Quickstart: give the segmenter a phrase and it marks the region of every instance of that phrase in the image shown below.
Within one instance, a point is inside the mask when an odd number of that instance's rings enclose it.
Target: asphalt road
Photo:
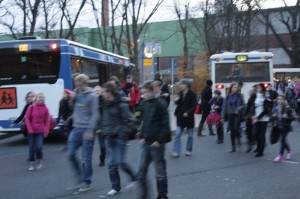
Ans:
[[[294,122],[294,127],[288,138],[293,151],[294,155],[292,160],[277,164],[272,162],[273,158],[277,155],[279,148],[278,144],[272,145],[268,144],[265,151],[265,156],[259,158],[255,158],[253,153],[248,154],[244,152],[247,149],[245,143],[237,152],[232,154],[228,152],[230,144],[230,138],[229,134],[225,134],[225,143],[220,145],[216,144],[216,136],[197,137],[195,133],[193,156],[189,157],[182,155],[178,158],[174,159],[170,157],[173,143],[168,143],[166,153],[167,167],[169,182],[169,199],[293,199],[300,198],[300,138],[299,123]],[[44,149],[44,168],[40,171],[28,171],[28,163],[25,161],[28,156],[28,148],[26,139],[21,135],[0,139],[0,199],[62,199],[85,198],[85,199],[100,198],[134,199],[139,191],[135,188],[130,190],[124,191],[117,195],[112,197],[105,196],[110,188],[110,184],[108,176],[108,167],[98,167],[99,144],[95,142],[93,158],[94,177],[93,178],[93,189],[85,193],[80,193],[66,190],[73,183],[71,175],[70,166],[67,160],[66,153],[59,150],[64,146],[65,139],[54,135],[50,136],[45,142]],[[139,153],[139,142],[137,140],[129,142],[128,151],[128,161],[136,171],[138,165]],[[149,172],[149,178],[152,191],[152,195],[151,199],[154,198],[156,193],[153,167],[151,166]],[[128,178],[121,172],[122,185],[126,185]],[[182,136],[183,146],[185,146],[187,135]],[[245,142],[245,135],[242,140]]]

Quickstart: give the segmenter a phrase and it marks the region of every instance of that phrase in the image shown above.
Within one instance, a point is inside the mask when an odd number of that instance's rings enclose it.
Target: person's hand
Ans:
[[[87,140],[92,141],[94,139],[94,135],[93,132],[85,132],[84,134],[84,138]]]
[[[288,118],[288,115],[287,114],[283,114],[282,117],[284,118]]]
[[[187,117],[188,115],[188,113],[184,113],[183,116],[183,117]]]
[[[101,130],[99,128],[97,131],[96,129],[96,134],[100,134],[101,132]]]
[[[140,143],[143,144],[145,144],[145,139],[143,138],[144,139],[140,139]]]
[[[254,115],[252,118],[252,124],[255,124],[258,120]]]
[[[156,141],[152,143],[151,146],[152,147],[156,147],[157,148],[161,147],[161,144],[157,141]]]

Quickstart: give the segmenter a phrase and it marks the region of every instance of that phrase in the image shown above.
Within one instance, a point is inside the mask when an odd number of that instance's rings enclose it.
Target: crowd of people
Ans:
[[[147,173],[149,165],[153,162],[156,174],[157,192],[157,199],[168,199],[168,182],[165,155],[166,144],[172,140],[169,117],[168,106],[171,98],[168,87],[161,79],[161,75],[157,72],[153,81],[145,81],[141,87],[134,81],[132,75],[127,75],[125,83],[120,83],[118,77],[112,76],[102,87],[98,85],[93,88],[89,87],[89,77],[83,73],[74,77],[75,90],[65,89],[60,103],[58,123],[59,132],[68,134],[67,143],[63,150],[67,150],[67,154],[74,176],[74,185],[70,189],[76,189],[82,192],[87,191],[91,188],[93,172],[92,159],[94,141],[97,137],[100,146],[99,157],[99,166],[107,166],[112,189],[106,194],[111,195],[119,194],[122,188],[119,168],[129,176],[128,185],[122,189],[138,186],[140,191],[137,198],[143,199],[148,198]],[[281,135],[281,145],[278,156],[273,160],[280,163],[283,159],[285,150],[287,159],[292,159],[292,151],[286,139],[288,134],[291,130],[291,123],[295,118],[293,109],[299,110],[300,86],[296,89],[288,89],[280,94],[269,85],[267,89],[263,83],[254,85],[249,92],[249,98],[246,102],[241,91],[243,84],[234,82],[230,85],[228,94],[223,97],[220,90],[212,90],[213,82],[209,79],[198,97],[191,89],[192,83],[189,79],[181,79],[179,83],[179,91],[174,100],[176,106],[175,113],[177,125],[173,141],[172,158],[179,158],[182,150],[181,143],[181,138],[185,128],[188,136],[185,148],[185,156],[191,156],[193,151],[195,121],[194,112],[197,104],[201,104],[201,118],[197,132],[197,136],[204,136],[203,129],[206,122],[210,136],[217,135],[217,143],[221,145],[224,141],[224,123],[227,122],[227,129],[230,133],[231,147],[229,153],[235,153],[241,144],[242,128],[242,122],[246,126],[245,131],[248,142],[248,153],[253,151],[253,146],[256,146],[255,157],[263,157],[266,139],[266,131],[269,121]],[[42,160],[43,156],[43,141],[49,134],[51,117],[45,102],[45,96],[43,92],[34,93],[30,91],[26,96],[26,105],[21,115],[13,124],[24,122],[28,133],[29,153],[29,171],[39,170],[43,168]],[[126,161],[126,153],[129,139],[136,126],[141,126],[137,135],[141,145],[138,171],[134,171],[130,164]],[[81,161],[77,156],[80,146],[82,150],[82,156]],[[289,90],[293,90],[293,99],[291,100]]]

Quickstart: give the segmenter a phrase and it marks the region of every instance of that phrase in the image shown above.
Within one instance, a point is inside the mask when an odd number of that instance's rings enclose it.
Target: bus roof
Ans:
[[[282,72],[280,73],[287,72],[300,72],[300,68],[273,68],[273,72],[280,72],[278,73]]]
[[[238,55],[256,56],[262,56],[262,57],[266,56],[273,57],[273,53],[271,52],[262,52],[256,51],[253,51],[249,52],[236,52],[238,53],[230,52],[226,52],[218,54],[215,54],[211,56],[211,59],[216,58],[221,58],[234,57]]]
[[[61,46],[65,45],[77,47],[85,49],[98,53],[106,55],[120,59],[126,61],[125,65],[129,66],[129,58],[127,57],[116,54],[106,51],[93,47],[65,39],[25,39],[27,40],[21,39],[23,40],[19,40],[1,41],[0,44],[1,47],[1,44],[8,44],[10,43],[15,44],[27,42],[44,42],[42,41],[49,42],[56,42],[60,43]]]

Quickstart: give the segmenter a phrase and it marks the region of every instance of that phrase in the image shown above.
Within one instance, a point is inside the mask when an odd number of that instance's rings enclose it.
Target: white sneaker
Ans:
[[[131,189],[135,187],[136,185],[136,181],[133,181],[131,182],[123,188],[126,190]]]
[[[108,195],[112,195],[110,196],[118,194],[120,192],[115,190],[115,189],[110,190],[107,194]]]
[[[179,154],[175,152],[174,152],[170,155],[174,158],[180,157],[179,156]]]
[[[43,166],[42,160],[37,160],[35,164],[36,166],[36,170],[40,170],[44,167]]]
[[[187,151],[185,155],[186,156],[191,156],[193,154],[189,151]]]
[[[30,162],[29,165],[28,171],[29,170],[30,171],[34,171],[35,169],[35,163],[34,162]]]

